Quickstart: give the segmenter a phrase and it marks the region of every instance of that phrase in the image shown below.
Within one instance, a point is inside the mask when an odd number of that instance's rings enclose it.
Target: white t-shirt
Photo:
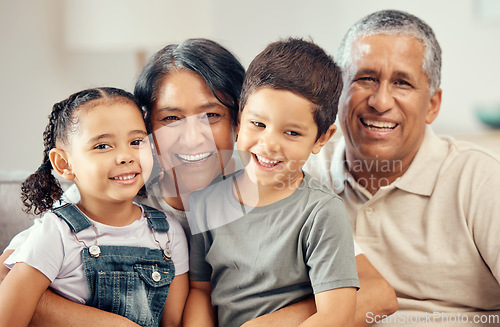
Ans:
[[[89,296],[89,292],[81,258],[81,251],[85,246],[76,240],[75,236],[66,222],[51,212],[47,212],[40,221],[30,229],[29,236],[4,263],[8,268],[12,268],[16,262],[24,262],[40,271],[52,282],[50,286],[54,291],[75,302],[85,303]],[[99,236],[97,240],[97,245],[133,246],[159,249],[158,245],[155,240],[143,212],[141,218],[127,226],[119,227],[107,225],[91,220],[97,229]],[[178,221],[167,213],[167,220],[170,226],[168,233],[155,232],[156,238],[165,249],[168,240],[174,264],[176,276],[186,273],[189,269],[188,247],[184,232]],[[93,228],[89,227],[77,233],[78,239],[85,242],[89,246],[94,244],[95,232]]]

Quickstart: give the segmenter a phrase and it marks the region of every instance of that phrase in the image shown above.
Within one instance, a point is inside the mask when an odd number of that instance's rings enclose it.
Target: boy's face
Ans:
[[[288,91],[268,88],[261,88],[250,95],[246,104],[242,111],[238,128],[238,134],[237,147],[239,151],[243,151],[250,155],[246,164],[246,169],[249,176],[255,176],[255,182],[260,186],[273,187],[277,189],[285,189],[296,182],[300,182],[303,178],[302,167],[311,153],[318,153],[321,148],[335,132],[335,125],[331,126],[329,131],[316,140],[318,129],[313,117],[313,104],[305,98]]]
[[[119,202],[132,200],[148,178],[151,172],[152,164],[152,155],[143,118],[137,106],[130,102],[120,101],[111,103],[105,103],[92,108],[84,108],[77,113],[79,124],[75,134],[70,136],[68,148],[65,150],[72,179],[78,185],[82,198],[87,204],[105,201]]]

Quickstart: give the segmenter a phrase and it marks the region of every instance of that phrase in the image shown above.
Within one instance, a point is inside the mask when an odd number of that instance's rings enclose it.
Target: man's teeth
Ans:
[[[396,123],[383,121],[370,120],[366,120],[362,119],[363,124],[369,127],[370,128],[384,129],[387,130],[394,129],[397,125]]]
[[[260,164],[266,167],[272,167],[276,165],[282,161],[275,160],[272,160],[268,158],[262,157],[258,155],[255,155],[259,163]]]
[[[206,153],[193,155],[177,154],[177,155],[181,160],[189,162],[194,162],[201,161],[209,157],[212,153],[210,152]]]
[[[136,175],[137,174],[132,174],[131,175],[119,176],[111,178],[114,180],[128,180],[133,179]]]

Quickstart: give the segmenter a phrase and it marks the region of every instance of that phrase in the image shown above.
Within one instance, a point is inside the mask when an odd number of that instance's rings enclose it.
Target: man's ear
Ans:
[[[58,175],[67,180],[73,180],[75,177],[70,166],[67,153],[61,148],[53,148],[49,154],[49,158],[54,169]]]
[[[441,90],[440,88],[436,90],[434,94],[431,98],[429,104],[429,106],[426,113],[426,124],[431,124],[436,118],[439,112],[441,103],[442,95],[442,88]]]
[[[335,133],[337,129],[336,125],[332,124],[325,133],[320,136],[313,146],[313,148],[311,152],[314,154],[318,154],[323,146],[326,144]]]

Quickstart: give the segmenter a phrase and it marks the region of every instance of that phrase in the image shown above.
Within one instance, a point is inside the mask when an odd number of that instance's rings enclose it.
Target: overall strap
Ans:
[[[168,232],[169,228],[169,224],[167,220],[165,219],[166,217],[165,213],[152,207],[143,204],[139,204],[143,209],[148,221],[149,225],[155,230],[159,232]]]
[[[92,226],[92,225],[88,218],[77,208],[75,204],[68,203],[59,207],[52,209],[52,212],[65,221],[75,233],[77,233],[87,228]]]

